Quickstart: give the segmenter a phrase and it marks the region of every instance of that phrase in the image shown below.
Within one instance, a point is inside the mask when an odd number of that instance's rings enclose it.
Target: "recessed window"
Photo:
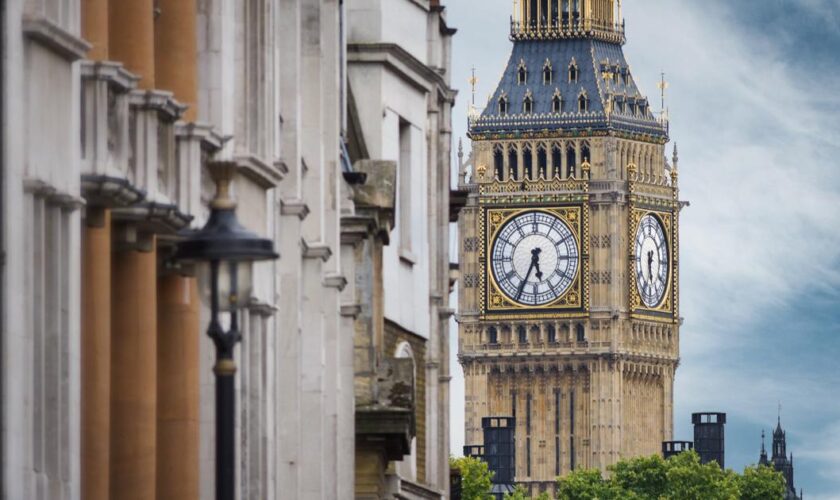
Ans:
[[[554,325],[549,325],[548,328],[548,342],[553,344],[557,342],[556,333],[556,329]]]
[[[495,175],[498,180],[504,180],[504,152],[501,143],[494,148],[494,167]]]
[[[546,64],[544,68],[543,69],[543,84],[545,85],[549,85],[552,83],[552,79],[553,73],[551,68],[549,64]]]
[[[579,108],[579,112],[584,113],[588,112],[589,110],[589,100],[585,94],[581,94],[579,97],[578,102]]]
[[[507,115],[508,113],[508,103],[507,98],[503,96],[499,100],[499,114],[502,115]]]
[[[525,179],[533,179],[533,157],[531,147],[527,144],[523,149],[523,162]]]
[[[580,70],[575,62],[572,62],[572,63],[569,68],[569,81],[573,83],[579,81],[580,74]]]
[[[580,323],[576,325],[576,333],[577,341],[580,342],[585,342],[586,340],[585,328],[584,325]]]
[[[547,158],[547,153],[546,149],[544,145],[539,145],[537,152],[537,163],[538,173],[539,177],[544,179],[547,178],[547,169],[548,165]]]
[[[527,70],[523,61],[519,67],[517,71],[517,81],[519,85],[523,85],[527,84]]]
[[[520,344],[525,344],[528,342],[527,333],[525,326],[521,325],[517,327],[518,340]]]
[[[555,113],[560,113],[562,112],[562,108],[563,102],[561,96],[557,95],[555,95],[552,99],[552,112]]]
[[[523,113],[527,115],[533,113],[533,99],[531,96],[527,96],[524,98],[523,105]]]
[[[487,332],[488,336],[488,343],[491,344],[498,344],[498,333],[496,328],[494,327],[490,327]]]

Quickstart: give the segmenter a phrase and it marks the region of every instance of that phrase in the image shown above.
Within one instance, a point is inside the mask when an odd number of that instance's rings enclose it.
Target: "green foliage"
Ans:
[[[530,500],[530,496],[522,486],[516,486],[514,492],[505,494],[504,496],[504,500]]]
[[[552,500],[551,496],[550,495],[548,492],[542,492],[537,497],[536,496],[534,500]]]
[[[786,486],[783,476],[770,467],[764,466],[748,467],[740,478],[741,500],[783,500]]]
[[[784,480],[780,474],[767,467],[745,469],[744,474],[739,475],[730,470],[722,470],[717,463],[701,464],[699,457],[694,451],[678,455],[666,461],[658,456],[640,458],[622,461],[610,468],[610,479],[604,479],[599,471],[577,471],[558,481],[558,499],[563,500],[782,500],[784,492]]]
[[[461,472],[462,500],[492,500],[490,493],[492,485],[491,481],[492,475],[486,463],[480,460],[470,457],[463,457],[459,458],[450,458],[450,465],[457,468]]]

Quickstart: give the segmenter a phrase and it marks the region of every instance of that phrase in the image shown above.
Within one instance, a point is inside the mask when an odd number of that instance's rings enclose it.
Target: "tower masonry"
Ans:
[[[675,146],[671,162],[664,151],[669,138],[666,113],[656,113],[638,87],[623,53],[624,29],[619,0],[528,0],[515,3],[511,24],[512,53],[498,85],[483,110],[471,109],[468,123],[473,152],[461,163],[459,187],[468,200],[460,214],[459,359],[465,373],[466,446],[483,446],[482,418],[515,417],[515,481],[534,492],[553,491],[556,478],[578,468],[605,468],[623,458],[661,453],[661,444],[672,439],[673,382],[679,356],[679,223],[678,160]]]

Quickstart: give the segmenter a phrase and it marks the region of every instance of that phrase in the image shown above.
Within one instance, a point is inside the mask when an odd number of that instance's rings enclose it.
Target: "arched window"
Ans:
[[[498,180],[504,180],[504,152],[501,143],[494,148],[494,169],[495,175]]]
[[[563,103],[561,96],[559,94],[555,94],[552,99],[552,112],[555,113],[562,113]]]
[[[537,160],[538,176],[543,179],[548,179],[547,169],[548,165],[547,160],[547,154],[545,146],[541,144],[538,148],[537,153]]]
[[[549,325],[547,329],[548,341],[548,343],[553,344],[557,342],[557,340],[556,329],[554,325]]]
[[[581,94],[579,97],[578,102],[579,108],[579,112],[584,113],[588,112],[589,110],[589,100],[586,94]]]
[[[576,176],[577,164],[577,160],[575,148],[571,145],[569,145],[566,152],[567,170],[567,177],[571,178]]]
[[[526,179],[533,179],[533,153],[530,145],[526,145],[523,149],[523,155],[524,177]]]
[[[490,327],[487,331],[488,343],[492,345],[498,344],[498,332],[496,328],[497,327]]]
[[[582,162],[591,162],[590,149],[588,145],[584,143],[581,150],[581,154]]]
[[[503,116],[508,114],[508,102],[507,97],[503,96],[499,98],[499,114]]]
[[[527,84],[527,69],[524,60],[521,60],[518,67],[517,74],[517,81],[519,85],[523,85]]]
[[[580,74],[579,69],[576,62],[573,60],[569,67],[569,82],[573,83],[578,82]]]
[[[543,85],[550,85],[552,82],[553,72],[549,61],[547,60],[544,66],[543,71]]]
[[[511,179],[518,180],[518,160],[517,149],[515,145],[510,145],[508,152],[508,165]]]
[[[528,343],[527,332],[526,327],[522,325],[518,325],[517,330],[518,340],[520,344],[526,344]]]
[[[579,322],[576,326],[576,333],[577,341],[580,342],[585,342],[586,340],[585,328],[583,324]]]
[[[526,95],[526,96],[523,101],[523,113],[527,115],[530,115],[533,111],[533,99],[530,95]]]
[[[553,177],[559,177],[561,173],[562,165],[562,147],[558,144],[554,144],[552,148],[552,153]]]
[[[570,19],[569,12],[570,14],[569,5],[569,0],[562,0],[562,19],[564,26],[568,26]]]

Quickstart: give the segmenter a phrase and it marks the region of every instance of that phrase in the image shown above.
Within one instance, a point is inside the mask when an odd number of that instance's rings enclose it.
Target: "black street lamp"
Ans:
[[[232,162],[215,162],[208,167],[216,183],[216,196],[210,205],[210,215],[203,229],[188,232],[183,240],[177,244],[176,259],[197,264],[199,281],[202,297],[209,301],[211,313],[208,335],[214,342],[217,352],[217,359],[214,371],[216,379],[216,500],[235,500],[235,373],[234,348],[241,339],[238,322],[238,310],[246,304],[250,298],[253,262],[278,259],[271,240],[260,237],[241,226],[236,218],[236,203],[230,193],[231,181],[238,167]],[[226,332],[219,319],[220,313],[230,313],[230,326]]]

